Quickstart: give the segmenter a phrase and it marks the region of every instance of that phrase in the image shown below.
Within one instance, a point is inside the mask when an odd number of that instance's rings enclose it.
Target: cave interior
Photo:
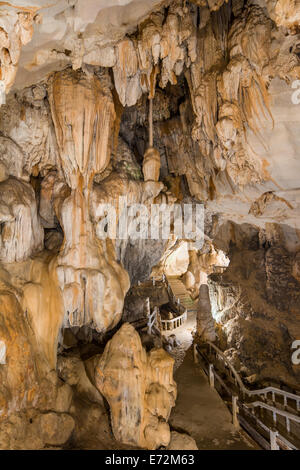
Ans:
[[[281,448],[300,449],[300,113],[300,5],[292,0],[175,0],[73,1],[11,0],[0,5],[0,449],[203,450]],[[256,440],[249,426],[262,438]],[[188,219],[193,230],[185,230]]]

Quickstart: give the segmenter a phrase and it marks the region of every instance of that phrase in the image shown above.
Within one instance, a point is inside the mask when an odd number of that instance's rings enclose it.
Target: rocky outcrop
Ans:
[[[209,289],[207,284],[201,284],[199,291],[199,295],[197,317],[197,333],[201,339],[201,340],[206,341],[208,340],[213,342],[216,338],[216,335],[214,326],[214,322],[212,316],[212,310],[210,298],[209,293]]]
[[[37,349],[43,358],[47,360],[50,367],[55,368],[56,364],[59,333],[64,318],[63,297],[58,283],[57,268],[57,262],[55,258],[46,255],[28,262],[23,267],[25,273],[25,277],[21,266],[19,268],[20,276],[22,276],[22,288],[23,292],[22,305],[35,336]]]
[[[0,138],[1,158],[1,162],[5,169],[7,174],[22,180],[29,182],[31,174],[35,178],[39,176],[45,176],[49,170],[56,169],[60,174],[60,165],[58,155],[57,144],[48,102],[46,98],[47,92],[45,84],[38,84],[30,88],[26,88],[15,94],[10,93],[7,98],[7,103],[1,107],[1,133]]]
[[[299,23],[300,17],[300,11],[298,3],[290,0],[286,1],[281,0],[273,1],[267,0],[266,3],[269,14],[272,19],[278,26],[282,26],[288,28],[293,32],[296,32]]]
[[[0,183],[0,222],[2,225],[0,236],[0,260],[5,263],[9,263],[23,261],[33,254],[43,249],[43,233],[37,213],[37,208],[34,191],[29,184],[18,180],[14,178],[9,178]]]
[[[109,162],[111,147],[112,131],[115,118],[114,106],[109,86],[109,80],[106,74],[100,80],[95,74],[87,75],[80,71],[74,72],[68,69],[64,72],[54,74],[51,85],[50,94],[50,103],[64,175],[69,186],[73,189],[79,185],[80,176],[84,188],[89,184],[94,175],[103,171]]]
[[[65,356],[61,355],[58,360],[57,368],[59,377],[65,382],[76,389],[77,396],[88,401],[92,403],[97,403],[103,406],[103,399],[99,392],[89,379],[84,364],[79,357],[73,356]]]
[[[70,437],[75,425],[73,418],[69,415],[64,413],[60,414],[50,413],[39,415],[37,424],[40,430],[40,437],[42,441],[47,445],[58,446],[66,443],[66,442]]]
[[[29,340],[30,331],[20,305],[13,292],[9,292],[6,286],[1,286],[1,302],[0,325],[1,339],[4,343],[6,348],[6,357],[5,364],[0,365],[1,388],[0,397],[0,416],[2,419],[11,413],[31,405],[32,406],[37,402],[39,394],[39,386],[33,347]]]
[[[155,449],[162,445],[167,446],[170,440],[170,431],[167,423],[172,406],[174,406],[176,397],[176,385],[173,380],[173,369],[174,359],[162,349],[154,349],[147,354],[143,348],[138,334],[130,324],[124,324],[107,345],[103,354],[95,369],[95,380],[98,389],[106,398],[110,406],[112,426],[115,438],[121,442],[149,449]]]
[[[16,10],[8,2],[6,5],[10,8],[1,12],[0,20],[1,34],[0,70],[1,87],[4,87],[1,91],[1,104],[5,103],[5,93],[8,93],[14,82],[20,57],[22,46],[26,45],[31,40],[33,33],[33,25],[34,19],[39,19],[35,16],[36,8],[29,9],[20,7]]]
[[[190,436],[186,434],[175,432],[177,431],[172,431],[171,434],[171,438],[170,443],[168,446],[167,450],[198,450],[197,444],[196,443],[194,439]]]

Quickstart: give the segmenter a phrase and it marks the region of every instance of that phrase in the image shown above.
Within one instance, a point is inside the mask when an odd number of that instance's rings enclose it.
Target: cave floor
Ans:
[[[167,336],[175,335],[177,340],[179,341],[179,346],[175,347],[170,353],[175,360],[174,368],[175,372],[180,366],[184,360],[185,354],[186,356],[186,351],[190,348],[193,342],[193,337],[196,332],[196,312],[195,311],[191,312],[188,312],[187,320],[185,324],[179,327],[174,330],[166,331],[163,332],[164,336],[169,337]]]
[[[163,335],[167,337],[174,335],[179,342],[179,346],[175,347],[170,353],[175,359],[174,370],[176,371],[183,361],[187,351],[191,346],[193,342],[193,337],[196,332],[197,320],[197,304],[191,299],[190,295],[181,280],[176,277],[168,277],[168,280],[176,297],[181,299],[181,303],[187,310],[187,320],[185,324],[173,330],[167,331],[163,331]]]
[[[172,429],[187,433],[194,438],[198,446],[199,450],[258,450],[257,445],[242,431],[236,431],[232,423],[232,416],[216,390],[210,388],[207,378],[198,365],[195,365],[193,361],[192,348],[190,348],[187,353],[180,367],[176,370],[174,378],[177,383],[178,391],[178,395],[175,408],[173,408],[169,421]]]

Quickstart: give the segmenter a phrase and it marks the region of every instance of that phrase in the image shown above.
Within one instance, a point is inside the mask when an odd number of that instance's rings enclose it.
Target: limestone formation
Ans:
[[[0,325],[1,339],[4,343],[6,348],[6,358],[5,363],[0,365],[1,383],[1,390],[0,394],[1,400],[1,416],[6,416],[11,413],[34,404],[38,398],[38,378],[36,373],[36,369],[34,351],[30,343],[28,326],[19,303],[13,293],[1,288],[1,308]]]
[[[106,398],[110,406],[112,427],[116,439],[126,444],[138,446],[149,449],[155,449],[162,445],[167,446],[170,440],[170,431],[167,423],[171,409],[175,402],[176,396],[176,385],[173,380],[173,368],[174,360],[162,349],[152,350],[148,355],[143,348],[138,334],[130,324],[124,324],[107,345],[101,358],[95,369],[96,379],[96,384],[99,390]]]
[[[41,438],[45,443],[49,445],[58,446],[66,443],[70,436],[74,428],[74,421],[72,417],[67,414],[63,414],[47,413],[39,416],[39,423],[38,423],[41,433]]]
[[[62,294],[58,284],[57,267],[57,261],[49,256],[34,259],[33,261],[27,264],[27,275],[24,280],[22,306],[36,339],[36,346],[41,356],[47,359],[49,366],[56,367],[58,339],[60,329],[63,322],[64,314]]]
[[[172,431],[171,434],[171,439],[170,444],[169,444],[167,449],[170,450],[198,450],[198,449],[197,445],[194,439],[190,436],[186,434],[175,432],[177,431]]]
[[[60,377],[68,384],[73,387],[76,387],[77,394],[87,400],[93,403],[98,403],[103,404],[103,399],[99,392],[89,379],[86,372],[84,363],[76,356],[71,357],[67,357],[61,356],[58,363],[58,372]]]
[[[286,1],[281,0],[273,2],[269,1],[266,2],[268,11],[273,21],[279,26],[283,26],[291,29],[292,31],[297,28],[299,22],[299,18],[300,12],[298,3],[293,1]]]
[[[29,184],[13,178],[9,178],[0,183],[0,222],[2,226],[0,237],[0,260],[5,263],[9,263],[23,261],[33,254],[43,249],[43,233],[40,222],[38,218],[36,202],[34,192],[32,188]]]
[[[20,57],[22,46],[26,45],[31,40],[33,33],[33,25],[35,14],[35,8],[27,9],[26,8],[17,10],[13,8],[14,7],[7,2],[8,9],[1,12],[0,20],[1,28],[1,66],[1,82],[4,86],[3,93],[8,93],[14,82]]]
[[[199,291],[199,300],[198,304],[199,310],[197,314],[197,332],[201,339],[204,341],[208,340],[212,342],[216,340],[216,336],[213,319],[212,318],[212,310],[208,286],[207,284],[201,284]]]
[[[121,316],[124,296],[128,288],[126,273],[116,263],[113,251],[106,247],[106,241],[98,241],[90,217],[89,208],[93,176],[104,171],[109,162],[113,127],[115,116],[114,106],[106,76],[103,77],[103,86],[96,75],[86,76],[81,72],[66,71],[54,75],[50,95],[50,101],[64,175],[72,193],[61,204],[59,217],[64,233],[64,241],[58,259],[57,273],[62,292],[65,313],[64,326],[94,325],[98,331],[103,331],[116,325]],[[112,289],[115,293],[114,299],[107,293]]]
[[[6,169],[7,174],[28,182],[31,174],[35,178],[40,174],[45,175],[50,169],[60,171],[56,139],[48,103],[46,99],[47,90],[44,84],[38,84],[30,88],[26,88],[16,94],[9,93],[6,104],[1,106],[1,127],[0,146],[2,155],[1,160]]]
[[[153,181],[157,182],[159,180],[160,166],[160,156],[159,152],[155,149],[153,148],[148,148],[144,156],[143,164],[143,168],[144,180],[147,181]]]
[[[135,105],[142,92],[140,85],[140,76],[138,68],[138,57],[133,43],[130,39],[126,39],[118,44],[116,54],[116,64],[113,69],[114,71],[114,75],[115,85],[121,102],[123,106],[130,106]]]

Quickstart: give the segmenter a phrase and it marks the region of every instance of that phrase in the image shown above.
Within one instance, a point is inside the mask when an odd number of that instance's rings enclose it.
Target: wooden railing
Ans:
[[[277,417],[281,417],[281,424],[285,429],[285,434],[290,435],[290,422],[300,425],[300,416],[294,414],[275,406],[276,397],[280,396],[283,397],[283,406],[287,406],[288,399],[296,404],[296,414],[299,410],[300,396],[274,387],[268,387],[256,390],[250,390],[244,385],[242,380],[234,367],[219,348],[207,340],[210,350],[215,350],[217,357],[223,361],[228,370],[229,379],[233,379],[233,381],[239,394],[229,385],[220,376],[216,371],[214,366],[200,350],[196,344],[194,344],[194,359],[195,363],[199,363],[199,356],[208,363],[208,368],[204,369],[208,376],[210,386],[214,389],[215,379],[231,398],[232,402],[231,407],[233,418],[233,423],[237,428],[240,423],[257,442],[265,449],[277,450],[281,449],[288,450],[295,450],[298,448],[286,436],[282,436],[278,430],[265,423],[255,415],[255,409],[258,408],[272,413],[273,423],[275,427],[277,422]],[[271,394],[274,406],[268,404],[260,401],[248,402],[244,401],[255,396],[261,397],[266,401],[268,394]],[[265,438],[266,433],[269,437],[269,442]],[[243,416],[238,412],[243,409]]]
[[[296,446],[283,436],[276,430],[272,429],[264,423],[252,412],[250,412],[248,406],[242,402],[238,402],[238,405],[243,414],[244,415],[239,414],[238,419],[240,423],[243,427],[254,439],[263,449],[270,450],[298,450]],[[268,440],[264,437],[268,435]]]
[[[164,319],[161,320],[162,326],[164,331],[167,331],[175,329],[181,326],[186,322],[187,318],[187,311],[185,307],[180,303],[180,299],[175,296],[165,274],[163,274],[161,279],[164,284],[165,284],[170,300],[170,301],[174,308],[180,315],[172,319],[162,320]]]
[[[185,307],[180,303],[180,299],[176,297],[172,290],[171,286],[168,281],[168,280],[164,273],[161,280],[165,285],[171,302],[174,306],[177,311],[182,314],[186,311]]]
[[[286,427],[287,432],[290,433],[290,423],[291,421],[300,424],[300,416],[295,415],[284,410],[279,409],[276,407],[270,405],[263,402],[257,401],[254,402],[246,404],[248,408],[253,409],[257,407],[261,409],[265,409],[271,412],[273,417],[273,423],[276,424],[277,420],[277,416],[281,416],[284,417],[285,421]]]
[[[183,314],[179,316],[172,319],[169,319],[165,320],[161,319],[162,329],[165,331],[167,331],[175,329],[183,325],[185,322],[187,318],[187,311],[185,310]]]
[[[160,329],[164,331],[168,331],[173,330],[181,326],[186,322],[187,318],[187,311],[181,303],[179,298],[176,298],[168,281],[164,273],[161,279],[156,279],[152,278],[152,285],[155,286],[157,282],[162,281],[165,285],[169,295],[170,303],[173,304],[174,309],[179,315],[173,319],[169,319],[163,320],[160,315],[159,308],[155,306],[151,313],[150,303],[150,299],[148,298],[145,299],[145,317],[141,320],[131,323],[142,324],[143,322],[147,323],[147,331],[150,336],[153,332],[154,328]]]
[[[235,383],[239,388],[244,398],[248,396],[249,397],[259,397],[264,399],[262,400],[267,400],[269,393],[271,396],[272,402],[275,403],[277,397],[281,396],[283,401],[282,405],[286,408],[288,400],[294,402],[296,411],[300,411],[300,396],[277,388],[272,386],[269,386],[262,389],[253,390],[249,390],[244,384],[242,380],[237,372],[234,367],[226,357],[222,351],[213,343],[209,341],[205,341],[209,345],[210,351],[214,350],[216,354],[217,358],[222,359],[223,363],[229,370],[230,375],[233,379]]]
[[[158,307],[154,307],[153,311],[151,313],[150,305],[150,301],[149,297],[147,297],[145,302],[145,306],[147,322],[147,332],[150,336],[153,333],[155,328],[158,328],[160,320],[159,315],[159,311]]]

